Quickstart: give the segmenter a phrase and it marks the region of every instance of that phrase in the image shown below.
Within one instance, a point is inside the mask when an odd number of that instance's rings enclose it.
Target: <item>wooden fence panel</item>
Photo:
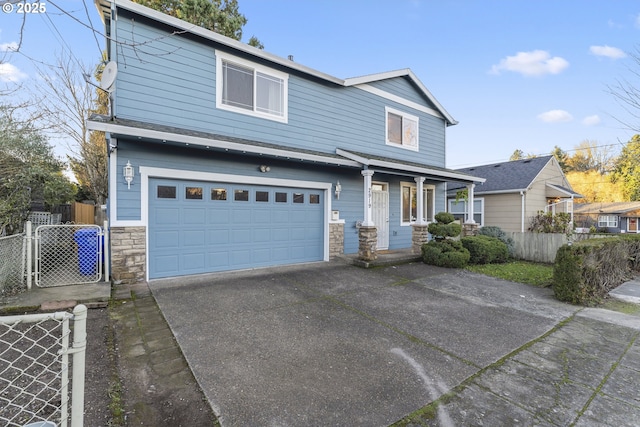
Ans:
[[[598,234],[576,233],[569,238],[564,234],[559,233],[505,232],[506,235],[514,240],[514,257],[518,259],[551,264],[554,263],[557,251],[561,246],[568,243],[586,239],[606,237],[611,237],[611,234],[605,235]]]
[[[86,204],[75,202],[72,206],[72,221],[77,224],[94,224],[95,210],[95,206],[93,205]]]

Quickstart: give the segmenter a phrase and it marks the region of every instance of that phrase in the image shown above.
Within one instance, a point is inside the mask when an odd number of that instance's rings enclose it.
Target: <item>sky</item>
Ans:
[[[447,129],[447,166],[452,169],[506,161],[517,148],[526,154],[547,155],[557,146],[570,154],[581,143],[587,141],[616,153],[635,134],[624,123],[633,123],[633,118],[611,93],[623,81],[639,84],[640,63],[633,58],[640,53],[640,1],[630,0],[371,0],[238,0],[240,11],[247,17],[242,42],[254,35],[265,45],[265,51],[284,57],[292,55],[296,62],[341,79],[410,68],[458,124]],[[0,69],[0,87],[20,84],[23,92],[39,79],[33,65],[54,63],[56,55],[68,51],[89,70],[99,60],[104,43],[102,25],[93,1],[65,0],[43,1],[43,13],[19,14],[15,4],[12,11],[0,13]],[[22,35],[20,53],[12,52]]]

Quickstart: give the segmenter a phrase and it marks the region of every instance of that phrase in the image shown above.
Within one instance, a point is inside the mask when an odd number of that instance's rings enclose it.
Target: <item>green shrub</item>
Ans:
[[[483,226],[478,231],[478,235],[483,235],[497,238],[501,241],[507,245],[509,256],[513,257],[515,253],[515,244],[512,238],[507,236],[505,232],[498,226]]]
[[[633,276],[632,272],[640,269],[640,236],[634,235],[624,235],[616,237],[585,240],[571,245],[564,245],[558,250],[554,264],[553,277],[553,289],[555,295],[559,300],[581,305],[590,306],[600,303],[607,293]]]
[[[452,268],[462,268],[469,262],[470,256],[469,251],[463,247],[462,242],[449,239],[438,241],[433,240],[427,243],[422,246],[422,255],[423,261],[427,264],[443,267]]]
[[[509,259],[509,254],[507,245],[495,237],[491,237],[484,235],[478,235],[476,236],[470,236],[462,238],[461,241],[462,245],[469,251],[470,255],[469,263],[474,264],[504,263]]]
[[[451,213],[441,212],[435,215],[436,222],[429,224],[428,231],[436,241],[440,241],[450,237],[455,237],[461,234],[462,228],[459,223],[455,222],[455,218]]]

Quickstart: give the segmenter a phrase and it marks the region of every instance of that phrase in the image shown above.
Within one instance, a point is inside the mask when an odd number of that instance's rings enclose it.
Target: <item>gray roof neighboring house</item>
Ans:
[[[459,169],[457,171],[477,177],[485,178],[486,181],[482,184],[476,186],[474,190],[475,195],[519,192],[528,190],[542,171],[553,157],[552,155],[544,156],[512,161],[491,164]],[[547,184],[547,190],[550,194],[557,195],[557,197],[580,197],[582,196],[569,188],[553,184]],[[450,194],[464,187],[456,183],[450,183],[448,187]]]
[[[586,203],[578,203],[574,204],[574,214],[617,214],[621,216],[631,216],[635,217],[640,215],[640,201],[633,202],[628,202]]]

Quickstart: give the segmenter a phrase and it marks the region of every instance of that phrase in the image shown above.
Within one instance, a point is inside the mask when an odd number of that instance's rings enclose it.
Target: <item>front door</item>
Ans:
[[[372,219],[377,229],[377,250],[383,250],[388,249],[389,245],[389,201],[388,188],[387,184],[374,183],[372,186]]]
[[[628,231],[632,233],[637,233],[638,231],[638,223],[637,225],[638,218],[628,218]]]

